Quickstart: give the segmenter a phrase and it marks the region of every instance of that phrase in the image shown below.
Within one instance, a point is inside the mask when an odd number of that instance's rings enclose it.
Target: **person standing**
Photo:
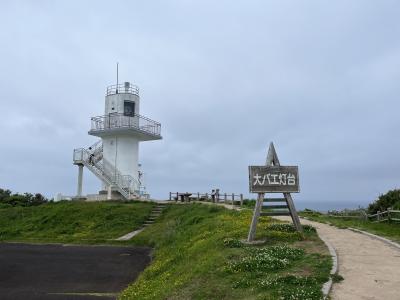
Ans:
[[[215,203],[215,190],[213,189],[211,193],[212,202]]]
[[[216,202],[219,202],[219,189],[216,189],[215,192],[215,196]]]

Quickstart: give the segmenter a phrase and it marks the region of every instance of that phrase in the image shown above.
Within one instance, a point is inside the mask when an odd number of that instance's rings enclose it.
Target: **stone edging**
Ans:
[[[336,251],[330,242],[325,239],[318,234],[319,238],[323,241],[328,248],[329,251],[332,258],[332,262],[333,264],[330,273],[330,279],[326,282],[324,283],[322,288],[322,292],[324,296],[324,299],[327,299],[329,293],[331,289],[333,284],[332,275],[337,274],[338,272],[338,255]],[[300,217],[303,219],[311,221],[306,217]],[[312,221],[315,222],[317,221]],[[332,224],[327,224],[330,225]]]
[[[388,239],[371,233],[361,230],[349,227],[348,229],[354,232],[360,233],[368,236],[374,239],[380,240],[381,241],[387,244],[400,250],[400,244],[399,244]]]
[[[328,281],[323,284],[322,291],[324,298],[326,300],[331,289],[333,284],[332,275],[337,274],[338,270],[338,256],[335,249],[334,248],[331,243],[319,235],[319,238],[325,243],[328,248],[329,251],[332,258],[332,264],[333,264],[331,269],[330,274],[331,275]]]

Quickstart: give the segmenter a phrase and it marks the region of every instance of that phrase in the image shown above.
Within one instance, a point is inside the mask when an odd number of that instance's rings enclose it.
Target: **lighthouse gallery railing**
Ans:
[[[150,134],[157,136],[160,136],[161,132],[161,124],[155,121],[143,116],[137,114],[133,116],[127,116],[123,114],[119,113],[110,113],[112,114],[102,116],[92,117],[91,120],[91,131],[99,131],[118,128],[132,128]]]

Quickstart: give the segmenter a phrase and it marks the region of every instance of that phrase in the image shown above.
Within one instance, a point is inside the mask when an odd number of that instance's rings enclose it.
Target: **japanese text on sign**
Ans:
[[[298,167],[296,166],[249,166],[249,180],[250,192],[299,192]]]

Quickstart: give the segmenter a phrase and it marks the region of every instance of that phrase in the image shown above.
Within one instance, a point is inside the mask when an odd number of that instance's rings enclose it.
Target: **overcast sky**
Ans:
[[[400,2],[386,0],[332,1],[112,1],[0,1],[0,29],[1,147],[0,186],[18,192],[40,192],[52,198],[58,192],[69,195],[76,193],[77,167],[71,164],[73,148],[87,147],[95,142],[96,138],[87,134],[91,116],[103,115],[105,86],[115,83],[115,63],[120,63],[120,81],[131,81],[141,88],[141,114],[162,123],[163,141],[144,142],[140,146],[140,160],[146,175],[147,187],[152,196],[158,199],[167,199],[169,191],[209,192],[217,186],[222,192],[241,193],[254,198],[248,191],[248,165],[264,164],[268,143],[273,140],[282,165],[299,165],[301,193],[293,195],[297,206],[324,209],[365,205],[387,190],[400,187],[400,141],[399,137],[400,93]],[[84,178],[84,193],[96,193],[100,187],[100,181],[85,169]]]

